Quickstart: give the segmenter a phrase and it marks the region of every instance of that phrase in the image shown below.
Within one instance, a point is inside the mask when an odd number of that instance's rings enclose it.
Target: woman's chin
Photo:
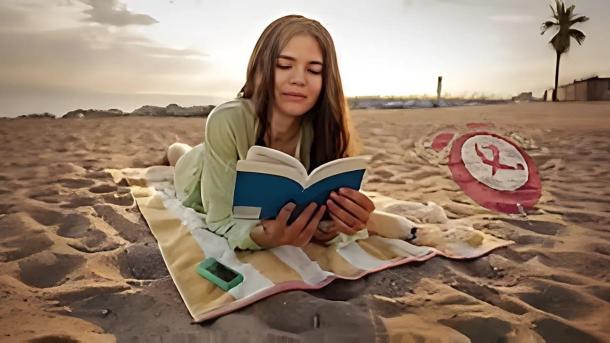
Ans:
[[[304,115],[312,106],[305,105],[301,104],[284,104],[281,108],[282,112],[288,115],[298,117]]]

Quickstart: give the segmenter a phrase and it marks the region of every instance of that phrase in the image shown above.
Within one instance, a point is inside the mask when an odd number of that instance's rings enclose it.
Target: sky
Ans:
[[[1,0],[0,5],[0,116],[48,112],[60,115],[77,108],[118,109],[129,112],[143,105],[165,106],[173,102],[183,106],[218,104],[234,97],[244,83],[248,60],[257,39],[267,25],[275,19],[288,14],[299,14],[319,21],[333,35],[345,94],[349,96],[379,95],[394,96],[435,94],[437,77],[443,75],[443,94],[466,97],[484,95],[492,97],[509,97],[524,91],[533,91],[536,96],[554,85],[555,54],[548,42],[552,34],[540,35],[540,24],[551,16],[548,0],[351,0],[265,1],[149,0]],[[581,47],[573,40],[570,52],[561,59],[560,84],[593,75],[610,76],[610,46],[607,42],[610,31],[610,0],[567,0],[566,4],[576,4],[576,13],[590,16],[590,21],[576,26],[588,35]]]

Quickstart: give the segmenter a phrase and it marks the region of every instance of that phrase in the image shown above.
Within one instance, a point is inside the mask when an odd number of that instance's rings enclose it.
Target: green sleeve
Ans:
[[[209,230],[226,238],[231,248],[235,248],[251,250],[257,250],[262,249],[250,238],[250,232],[261,220],[233,219],[232,214],[233,193],[236,179],[237,148],[237,138],[235,132],[235,125],[240,125],[233,113],[235,108],[219,109],[208,116],[205,131],[205,138],[204,161],[201,176],[201,197],[206,216],[206,222]]]

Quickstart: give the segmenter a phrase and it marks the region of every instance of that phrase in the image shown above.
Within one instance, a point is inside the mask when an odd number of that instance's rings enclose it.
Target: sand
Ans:
[[[155,242],[124,184],[115,185],[105,168],[144,167],[162,162],[165,148],[176,140],[194,145],[201,141],[205,120],[194,118],[13,119],[0,121],[0,342],[219,342],[223,341],[282,342],[599,342],[610,340],[610,102],[550,104],[542,103],[411,110],[353,110],[353,121],[363,140],[364,152],[374,156],[364,188],[403,200],[439,203],[452,218],[487,218],[481,230],[517,243],[471,261],[454,261],[442,258],[394,268],[352,282],[338,281],[316,292],[294,291],[280,294],[208,323],[194,326],[167,272]],[[537,163],[544,188],[539,204],[526,216],[497,214],[481,207],[467,197],[451,179],[443,154],[430,149],[430,141],[438,132],[468,132],[467,122],[493,124],[490,129],[518,141]]]

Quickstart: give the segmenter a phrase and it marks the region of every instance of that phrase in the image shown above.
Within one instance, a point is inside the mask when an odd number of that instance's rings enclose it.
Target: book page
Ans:
[[[369,159],[364,156],[355,156],[351,157],[343,158],[331,161],[314,169],[305,181],[304,188],[309,187],[309,186],[330,176],[350,171],[366,169]]]
[[[291,166],[289,166],[275,162],[271,163],[258,161],[238,160],[236,167],[236,172],[249,172],[275,175],[285,177],[293,180],[298,183],[303,187],[307,177],[304,176],[297,170]]]
[[[270,148],[255,145],[250,148],[247,153],[246,160],[251,161],[257,161],[266,163],[286,165],[295,169],[305,178],[307,176],[307,172],[305,168],[300,161],[293,157],[283,152]]]

